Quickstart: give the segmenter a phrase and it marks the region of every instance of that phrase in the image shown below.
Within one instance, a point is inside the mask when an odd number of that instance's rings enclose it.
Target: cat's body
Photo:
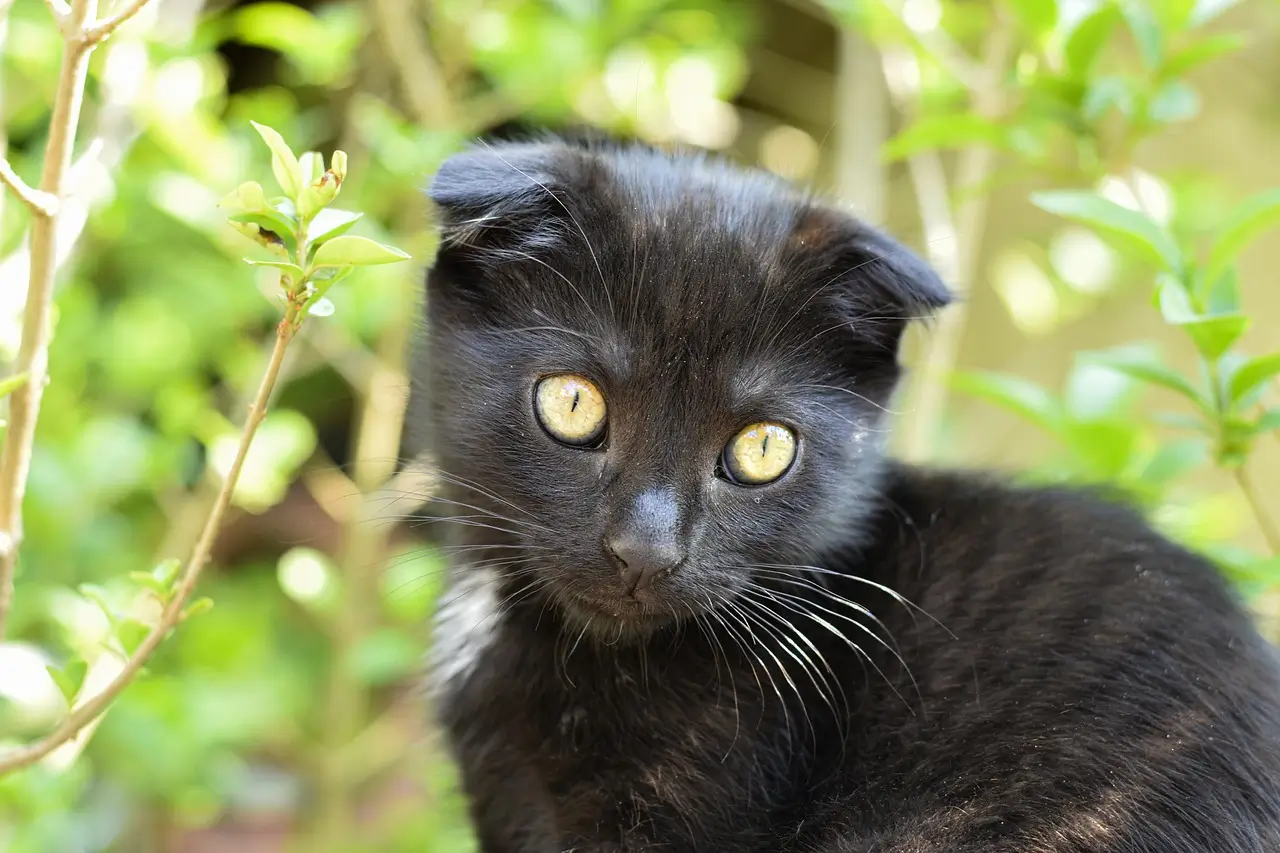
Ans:
[[[1267,853],[1280,850],[1280,667],[1212,567],[1154,534],[1129,510],[1071,491],[1025,489],[884,463],[879,440],[903,324],[946,298],[936,277],[885,238],[766,179],[650,151],[546,144],[477,151],[447,163],[431,192],[446,216],[446,247],[431,277],[428,303],[433,437],[457,534],[453,581],[438,616],[433,688],[486,853],[640,853]],[[545,376],[586,376],[608,402],[607,430],[587,441],[557,440],[537,391]],[[723,471],[739,428],[776,420],[796,435],[795,459],[772,481],[748,485]]]

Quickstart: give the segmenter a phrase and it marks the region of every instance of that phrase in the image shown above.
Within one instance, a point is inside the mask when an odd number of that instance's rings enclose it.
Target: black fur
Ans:
[[[1078,492],[1014,487],[981,477],[921,471],[884,460],[884,408],[897,381],[897,343],[906,322],[947,303],[945,287],[922,261],[875,230],[764,175],[636,147],[548,141],[477,148],[447,161],[429,190],[443,217],[443,246],[428,281],[426,362],[417,371],[431,400],[429,422],[454,540],[452,584],[439,613],[433,686],[486,853],[586,851],[909,853],[1272,853],[1280,850],[1280,673],[1275,656],[1211,565],[1157,535],[1129,509]],[[677,570],[630,597],[601,542],[645,493],[666,496],[685,558]],[[582,373],[600,385],[610,407],[607,439],[599,450],[564,447],[542,431],[532,409],[532,389],[542,374]],[[787,475],[766,487],[738,487],[716,472],[721,448],[742,426],[765,419],[785,422],[800,434],[800,455]]]

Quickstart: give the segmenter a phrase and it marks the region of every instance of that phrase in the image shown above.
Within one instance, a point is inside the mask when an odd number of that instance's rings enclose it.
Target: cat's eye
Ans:
[[[562,443],[577,447],[595,447],[603,437],[607,421],[607,409],[602,392],[593,382],[577,374],[557,374],[544,377],[538,383],[535,390],[535,411],[540,424],[549,435]]]
[[[796,456],[797,441],[794,432],[785,426],[772,422],[761,422],[747,426],[731,439],[723,451],[722,466],[729,479],[736,483],[744,485],[762,485],[778,479],[789,470]]]

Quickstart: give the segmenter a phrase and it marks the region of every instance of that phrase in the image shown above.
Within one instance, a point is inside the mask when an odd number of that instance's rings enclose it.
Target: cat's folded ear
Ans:
[[[480,260],[485,253],[502,253],[503,248],[531,247],[552,240],[561,233],[560,220],[565,208],[559,196],[566,192],[555,166],[555,152],[546,144],[520,144],[480,145],[451,157],[444,162],[426,191],[438,209],[443,249],[463,253],[475,253]]]
[[[813,275],[819,276],[821,285],[841,315],[847,318],[853,332],[882,347],[895,351],[907,322],[929,317],[952,301],[952,294],[936,270],[914,252],[882,232],[837,209],[814,205],[801,216],[791,238],[791,248]]]

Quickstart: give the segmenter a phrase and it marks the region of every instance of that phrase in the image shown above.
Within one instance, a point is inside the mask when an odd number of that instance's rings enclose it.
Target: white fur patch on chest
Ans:
[[[430,667],[429,688],[432,699],[439,699],[459,688],[474,672],[485,652],[493,645],[503,621],[497,596],[498,577],[495,572],[483,569],[463,568],[454,575],[452,586],[442,595],[433,620],[433,642],[428,658]]]

